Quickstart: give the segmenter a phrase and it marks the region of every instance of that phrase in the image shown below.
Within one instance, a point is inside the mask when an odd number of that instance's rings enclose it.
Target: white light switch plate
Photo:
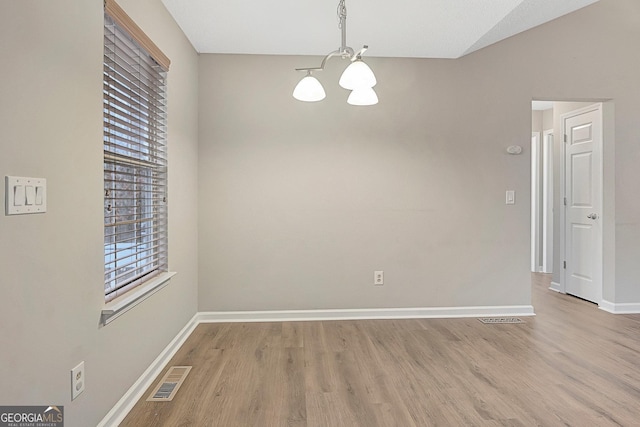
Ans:
[[[47,206],[47,190],[46,179],[40,178],[5,176],[5,211],[6,215],[12,215],[42,213],[46,212]]]
[[[506,193],[506,203],[507,205],[511,205],[515,204],[515,191],[513,190],[507,190]]]

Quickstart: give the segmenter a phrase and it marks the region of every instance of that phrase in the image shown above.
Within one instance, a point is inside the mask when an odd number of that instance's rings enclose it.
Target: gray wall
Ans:
[[[118,1],[173,61],[169,79],[169,91],[170,219],[170,268],[178,273],[169,286],[104,328],[98,326],[103,301],[102,202],[102,92],[103,10],[101,1],[72,0],[38,1],[0,1],[0,56],[4,59],[0,84],[0,175],[45,177],[48,181],[48,210],[46,214],[9,217],[0,212],[0,258],[2,264],[0,310],[0,378],[0,404],[5,405],[65,405],[66,427],[95,426],[195,313],[197,304],[197,193],[197,55],[158,0],[122,0]],[[70,369],[84,359],[86,368],[86,391],[74,401],[70,400]],[[0,196],[4,200],[4,182]]]
[[[303,104],[290,97],[299,76],[293,68],[318,64],[321,58],[200,55],[200,310],[233,310],[517,305],[530,303],[529,252],[529,156],[508,156],[506,147],[513,144],[529,145],[531,124],[530,96],[514,100],[508,91],[495,93],[482,85],[472,86],[464,61],[368,58],[378,77],[379,105],[361,109],[345,104],[347,93],[337,87],[339,72],[345,65],[333,61],[320,77],[328,93],[323,103]],[[373,287],[373,270],[385,270],[385,287]],[[506,189],[517,190],[518,204],[505,206]],[[497,105],[515,114],[492,111]]]
[[[293,71],[295,67],[316,65],[321,58],[217,55],[200,55],[200,138],[199,310],[305,309],[318,308],[506,305],[530,303],[529,256],[529,155],[507,156],[503,148],[513,144],[529,146],[531,127],[530,99],[585,100],[615,100],[614,140],[609,141],[605,161],[615,177],[615,203],[605,212],[614,228],[610,242],[618,257],[605,259],[605,274],[612,290],[604,296],[615,302],[640,302],[640,266],[634,260],[640,256],[640,206],[633,183],[639,179],[638,160],[640,61],[634,53],[640,36],[640,4],[633,0],[602,0],[596,4],[455,61],[368,58],[377,75],[380,105],[358,109],[345,104],[346,93],[334,84],[343,65],[333,61],[320,77],[327,90],[327,100],[314,104],[301,104],[289,96],[300,76]],[[372,287],[372,271],[385,270],[385,287]],[[517,205],[504,206],[504,190],[517,190]]]
[[[638,140],[640,128],[640,59],[635,53],[640,35],[640,3],[633,0],[602,0],[593,5],[460,59],[469,73],[466,81],[480,90],[491,89],[496,93],[506,93],[512,102],[536,99],[597,101],[610,100],[605,105],[605,113],[612,127],[605,121],[604,161],[605,165],[605,210],[603,220],[605,227],[605,281],[604,298],[615,303],[640,303],[640,244],[640,199],[637,195],[636,184],[640,178],[640,171],[637,166],[640,155]],[[487,114],[509,117],[520,112],[509,108],[509,104],[500,105],[494,101]],[[531,128],[522,128],[520,132],[528,134]],[[530,64],[545,64],[545,67],[534,67]]]

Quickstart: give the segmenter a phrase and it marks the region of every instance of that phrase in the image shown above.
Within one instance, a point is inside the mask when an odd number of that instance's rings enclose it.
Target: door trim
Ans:
[[[543,131],[542,146],[542,186],[541,190],[542,196],[542,244],[542,273],[552,273],[554,268],[553,263],[553,209],[554,191],[553,187],[554,179],[553,175],[554,161],[554,146],[556,143],[554,139],[554,129]]]
[[[560,167],[561,182],[560,191],[560,252],[560,266],[558,266],[561,270],[559,291],[566,294],[567,270],[562,266],[563,262],[569,258],[566,249],[566,206],[564,202],[566,195],[566,143],[563,136],[567,135],[566,128],[566,120],[572,117],[593,111],[598,111],[601,123],[598,147],[600,154],[599,164],[597,166],[597,177],[600,181],[601,222],[605,216],[604,201],[604,125],[603,103],[598,103],[560,115],[562,135],[559,136],[562,144]],[[604,229],[600,226],[600,234],[598,238],[599,243],[596,247],[596,260],[600,262],[599,276],[600,282],[599,297],[597,302],[599,306],[603,303],[604,276],[604,261],[603,257]]]
[[[531,147],[531,263],[530,270],[535,273],[541,272],[541,267],[542,263],[540,257],[541,239],[540,214],[541,188],[540,184],[541,152],[541,136],[540,132],[532,132]]]

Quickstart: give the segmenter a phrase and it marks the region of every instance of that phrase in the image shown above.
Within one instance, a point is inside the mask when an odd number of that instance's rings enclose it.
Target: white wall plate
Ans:
[[[16,177],[14,176],[5,176],[5,209],[6,215],[32,214],[46,212],[47,204],[46,179],[42,178]]]

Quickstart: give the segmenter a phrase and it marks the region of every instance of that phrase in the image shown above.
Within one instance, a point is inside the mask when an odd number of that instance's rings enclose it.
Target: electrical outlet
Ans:
[[[379,286],[380,286],[384,284],[384,272],[382,271],[374,271],[374,285]]]
[[[84,361],[71,370],[71,375],[72,401],[76,398],[84,391],[85,387],[85,372]]]

